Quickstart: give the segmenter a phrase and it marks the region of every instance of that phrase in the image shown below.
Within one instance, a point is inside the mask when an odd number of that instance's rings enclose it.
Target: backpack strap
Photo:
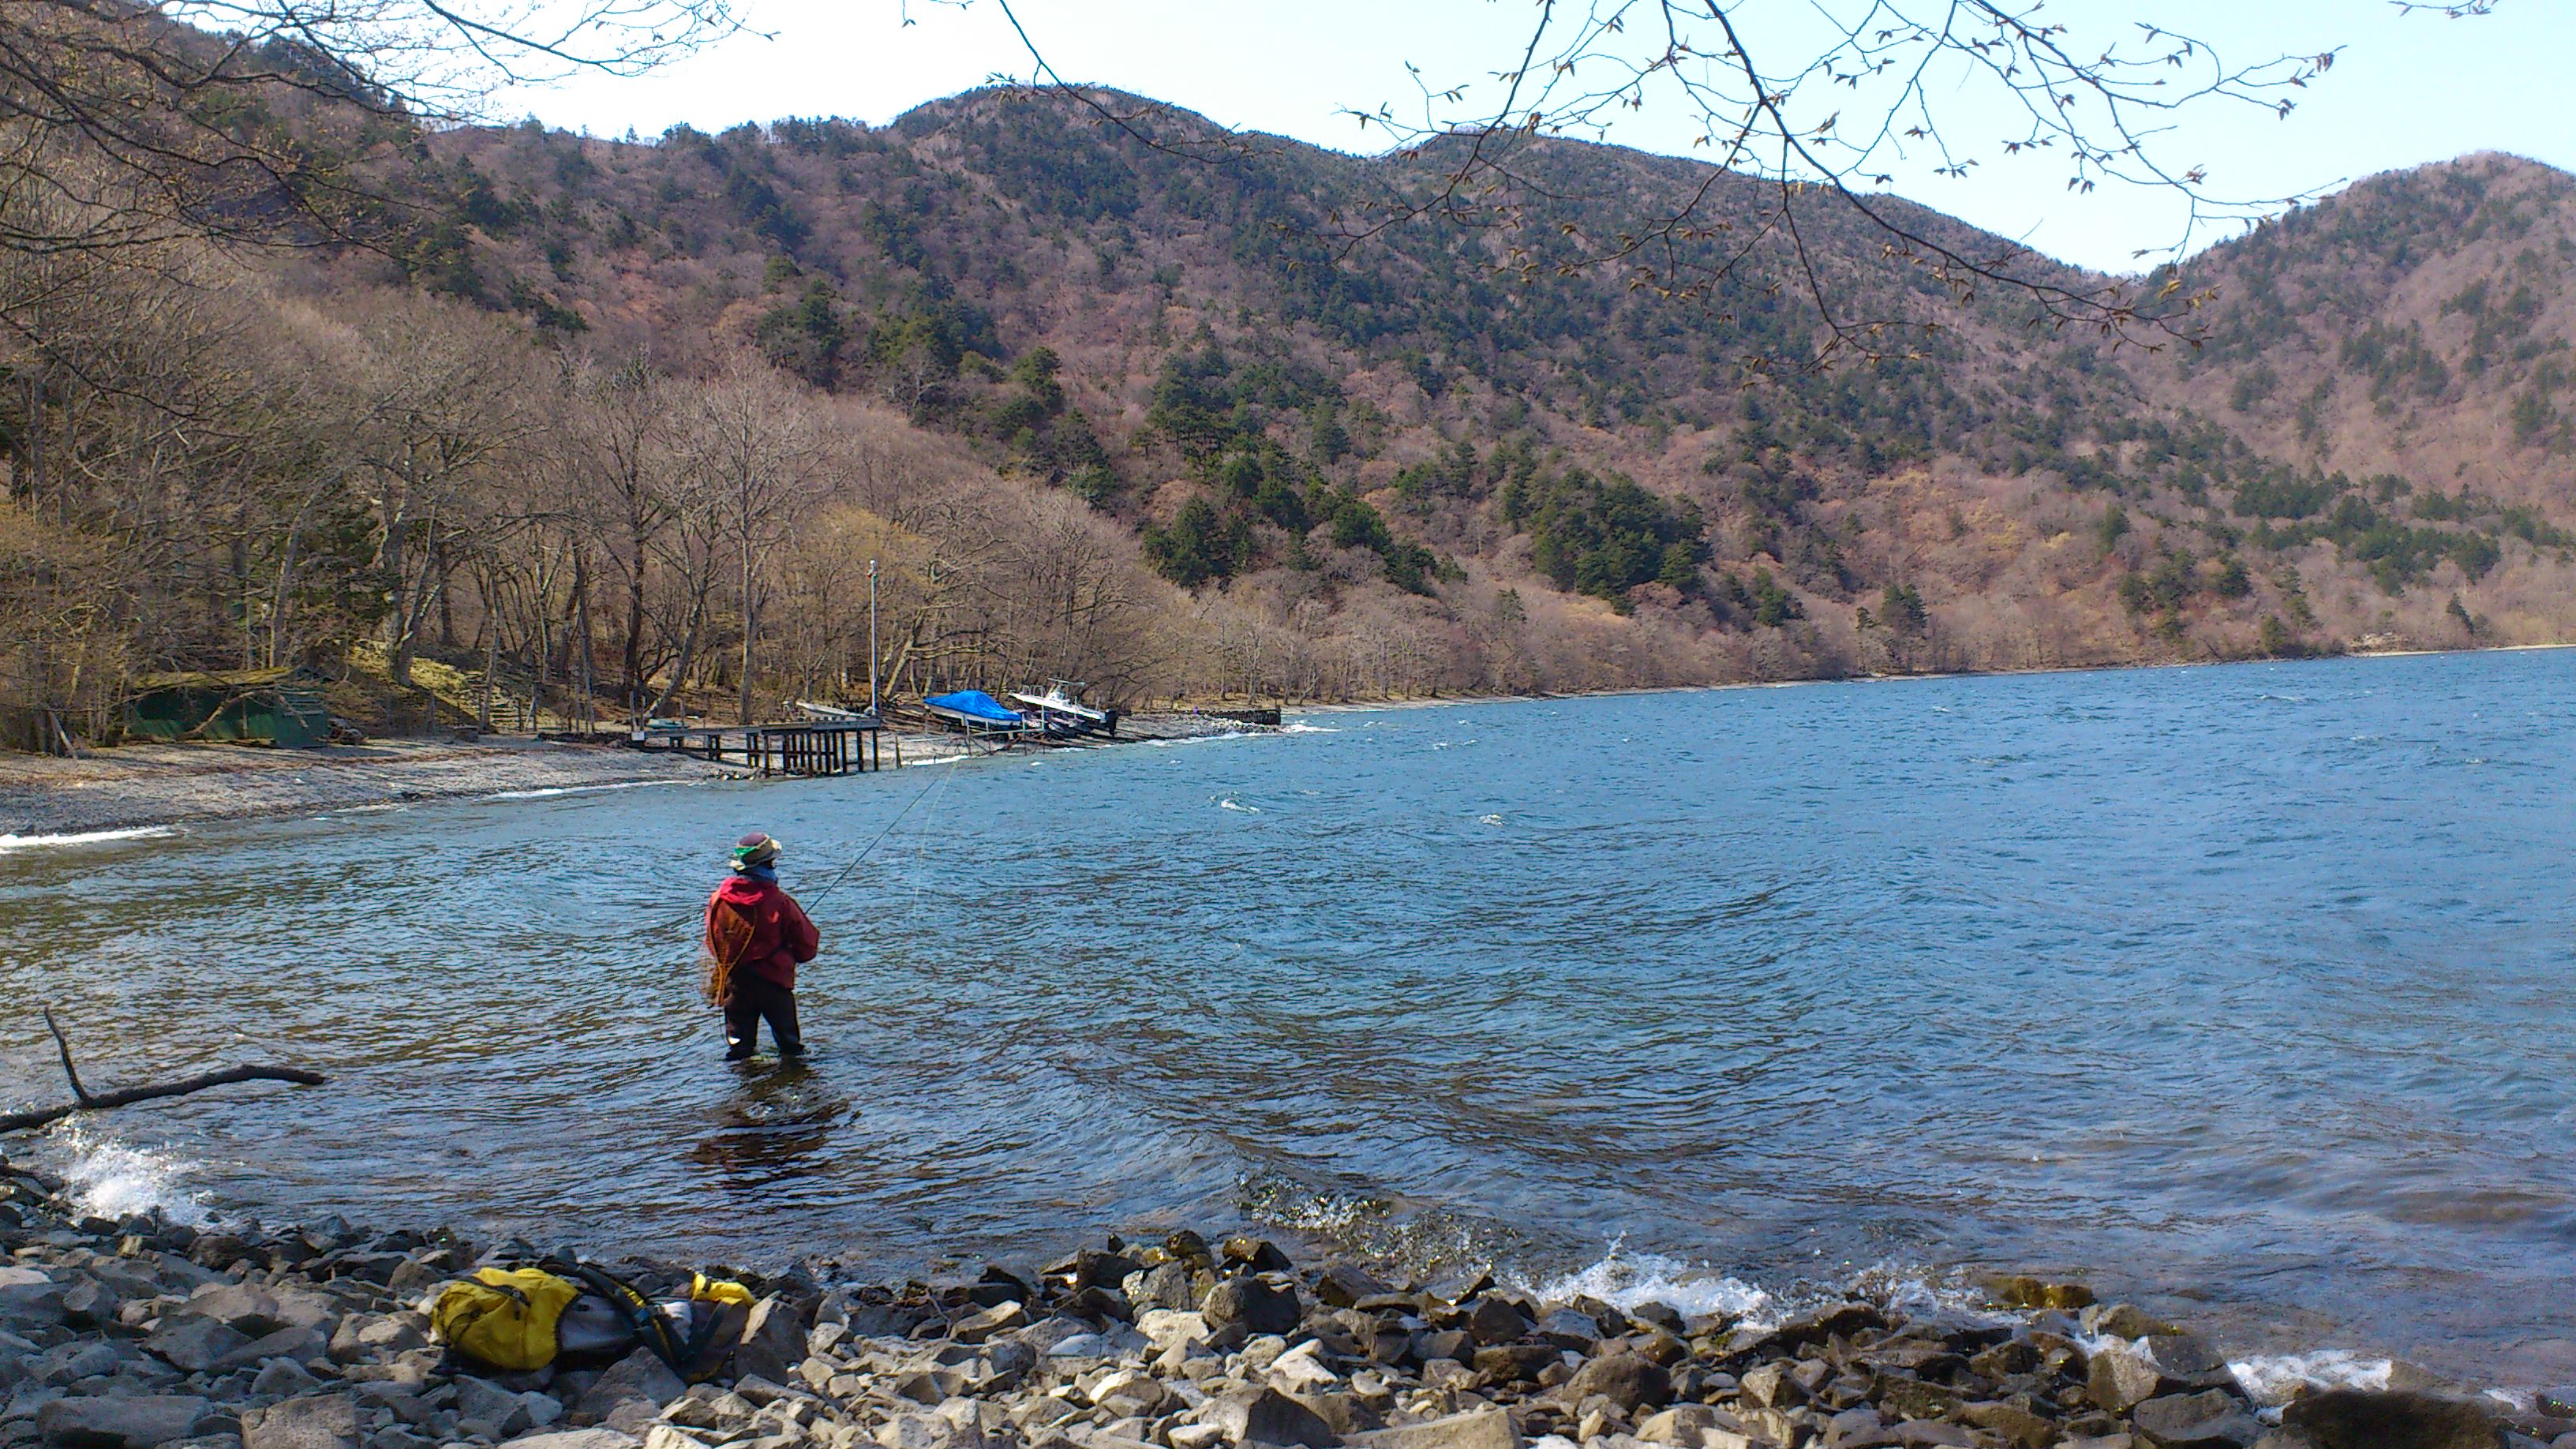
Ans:
[[[668,1322],[635,1287],[591,1265],[549,1259],[543,1266],[548,1270],[579,1281],[613,1304],[645,1346],[686,1382],[692,1346],[683,1344],[673,1332]]]

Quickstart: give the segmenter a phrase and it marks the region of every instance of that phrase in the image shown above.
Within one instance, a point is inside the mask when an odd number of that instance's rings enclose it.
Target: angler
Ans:
[[[712,895],[706,909],[707,997],[724,1012],[728,1061],[744,1060],[754,1054],[760,1024],[765,1018],[782,1059],[804,1054],[794,995],[796,966],[815,957],[820,943],[817,930],[800,905],[777,884],[776,862],[782,849],[774,837],[757,831],[742,838],[731,852],[731,873]]]

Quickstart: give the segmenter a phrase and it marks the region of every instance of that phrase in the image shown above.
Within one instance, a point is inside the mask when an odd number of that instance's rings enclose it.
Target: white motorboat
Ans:
[[[1083,702],[1080,697],[1086,686],[1079,682],[1052,680],[1043,694],[1015,692],[1008,697],[1025,708],[1050,735],[1078,735],[1100,732],[1115,735],[1118,711],[1098,709]]]

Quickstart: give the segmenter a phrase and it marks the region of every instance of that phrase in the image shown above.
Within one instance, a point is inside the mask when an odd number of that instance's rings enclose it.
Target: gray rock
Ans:
[[[1015,1300],[995,1305],[959,1321],[951,1330],[950,1337],[961,1344],[981,1344],[1001,1334],[1016,1331],[1027,1326],[1030,1320],[1023,1305]]]
[[[1578,1404],[1598,1394],[1606,1398],[1624,1414],[1632,1416],[1640,1409],[1661,1408],[1672,1400],[1671,1379],[1666,1369],[1639,1354],[1618,1351],[1585,1362],[1565,1387],[1562,1396],[1567,1402]]]
[[[1679,1446],[1683,1449],[1695,1449],[1705,1431],[1719,1426],[1716,1409],[1703,1404],[1685,1404],[1661,1411],[1637,1420],[1634,1437],[1654,1443]]]
[[[1561,1347],[1587,1353],[1603,1336],[1600,1323],[1590,1315],[1570,1309],[1558,1309],[1544,1315],[1531,1330],[1540,1337]]]
[[[328,1344],[320,1333],[309,1327],[288,1326],[266,1335],[222,1356],[209,1366],[208,1372],[220,1374],[265,1363],[272,1360],[285,1360],[302,1363],[328,1356]]]
[[[1365,1449],[1521,1449],[1522,1441],[1508,1413],[1499,1408],[1487,1407],[1411,1425],[1377,1430],[1353,1436],[1351,1442]]]
[[[807,1326],[792,1303],[781,1297],[773,1296],[761,1299],[752,1309],[733,1359],[737,1373],[783,1383],[792,1380],[806,1355]]]
[[[1805,1387],[1789,1374],[1789,1365],[1772,1361],[1747,1370],[1740,1380],[1740,1392],[1745,1401],[1757,1407],[1776,1408],[1794,1407],[1805,1402],[1808,1397]]]
[[[986,1438],[967,1401],[960,1400],[970,1413],[912,1413],[897,1415],[877,1430],[876,1441],[884,1449],[984,1449]]]
[[[23,1332],[53,1328],[65,1322],[66,1288],[29,1269],[7,1268],[0,1270],[0,1295],[0,1330]]]
[[[246,1284],[228,1282],[211,1285],[199,1290],[188,1300],[187,1311],[194,1315],[220,1322],[250,1338],[263,1337],[289,1325],[280,1315],[276,1297],[266,1289]]]
[[[1303,1316],[1296,1288],[1286,1283],[1266,1277],[1245,1276],[1221,1280],[1209,1293],[1200,1310],[1212,1332],[1238,1325],[1248,1334],[1286,1334],[1296,1330]]]
[[[2014,1404],[2003,1402],[1978,1402],[1965,1405],[1959,1415],[1964,1423],[1987,1430],[2024,1449],[2047,1449],[2058,1442],[2059,1431],[2053,1422]]]
[[[201,1373],[252,1341],[248,1336],[216,1320],[192,1314],[180,1313],[165,1317],[144,1341],[145,1349],[186,1373]]]
[[[477,1436],[499,1442],[525,1432],[534,1427],[532,1417],[521,1395],[483,1379],[460,1375],[455,1381],[455,1410],[462,1426],[471,1426]]]
[[[638,1349],[603,1373],[582,1395],[575,1409],[630,1438],[639,1437],[644,1426],[666,1406],[687,1392],[687,1385],[650,1351]]]
[[[1201,1410],[1200,1422],[1217,1427],[1232,1444],[1301,1445],[1311,1449],[1330,1449],[1341,1441],[1329,1424],[1308,1407],[1275,1390],[1264,1387],[1234,1390]]]
[[[2187,1386],[2168,1378],[2157,1363],[2126,1347],[2108,1346],[2093,1354],[2088,1367],[2086,1396],[2096,1407],[2114,1413],[2125,1413],[2137,1404]]]
[[[332,1393],[289,1399],[263,1410],[254,1410],[242,1416],[243,1449],[359,1449],[360,1437],[357,1401],[349,1394]]]
[[[640,1440],[631,1435],[604,1427],[523,1435],[508,1441],[508,1449],[640,1449]]]
[[[36,1428],[46,1444],[59,1449],[148,1449],[189,1437],[210,1409],[204,1398],[177,1396],[61,1398],[44,1404],[35,1411]]]
[[[2308,1440],[2317,1449],[2493,1449],[2503,1441],[2502,1427],[2486,1408],[2474,1402],[2419,1393],[2336,1389],[2298,1399],[2283,1408],[2283,1428]]]
[[[1290,1398],[1308,1409],[1329,1426],[1338,1438],[1346,1441],[1359,1434],[1376,1431],[1385,1427],[1384,1418],[1354,1394],[1340,1391],[1291,1392]]]
[[[283,1358],[266,1363],[253,1380],[252,1393],[265,1398],[287,1398],[316,1386],[321,1381],[299,1363]]]
[[[76,1328],[103,1329],[117,1322],[124,1301],[115,1290],[94,1277],[86,1277],[64,1289],[63,1308],[66,1321]]]
[[[2223,1390],[2212,1389],[2198,1393],[2162,1396],[2141,1402],[2130,1412],[2133,1428],[2148,1435],[2162,1449],[2244,1449],[2262,1436],[2262,1426],[2245,1413],[2242,1402]]]
[[[1491,1295],[1478,1298],[1468,1307],[1464,1327],[1480,1345],[1489,1346],[1510,1343],[1529,1330],[1532,1322],[1515,1302]]]
[[[1190,1271],[1184,1264],[1173,1262],[1159,1265],[1139,1273],[1129,1275],[1122,1283],[1122,1290],[1137,1314],[1156,1309],[1180,1312],[1195,1311],[1197,1304]]]
[[[1328,1306],[1336,1308],[1352,1307],[1361,1300],[1386,1294],[1392,1290],[1389,1285],[1355,1266],[1335,1265],[1325,1269],[1317,1276],[1316,1291],[1318,1298]]]
[[[1550,1344],[1504,1344],[1476,1349],[1473,1365],[1476,1371],[1490,1381],[1498,1383],[1516,1383],[1534,1379],[1548,1368],[1561,1362],[1560,1351]]]
[[[26,1375],[43,1384],[64,1386],[90,1377],[112,1373],[118,1366],[122,1358],[113,1347],[105,1343],[75,1340],[39,1354],[25,1364]]]
[[[2172,1326],[2127,1303],[2086,1305],[2080,1312],[2079,1321],[2084,1333],[2133,1339],[2174,1332]]]
[[[1823,1439],[1824,1449],[1880,1449],[1903,1444],[1903,1439],[1898,1427],[1888,1424],[1876,1410],[1863,1406],[1834,1415],[1827,1423]]]

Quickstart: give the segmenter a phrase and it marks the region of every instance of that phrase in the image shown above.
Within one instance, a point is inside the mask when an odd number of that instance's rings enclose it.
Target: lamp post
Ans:
[[[870,595],[870,690],[869,703],[871,716],[879,713],[879,664],[877,624],[878,562],[872,558],[869,565]]]

